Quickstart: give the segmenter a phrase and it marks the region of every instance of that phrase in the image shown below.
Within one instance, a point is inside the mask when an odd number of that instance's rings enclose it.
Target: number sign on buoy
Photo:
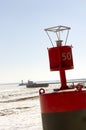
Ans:
[[[62,69],[66,70],[69,69],[73,69],[73,64],[72,51],[72,47],[70,46],[60,46],[58,47],[49,48],[48,51],[49,55],[50,69],[52,71],[54,71]]]

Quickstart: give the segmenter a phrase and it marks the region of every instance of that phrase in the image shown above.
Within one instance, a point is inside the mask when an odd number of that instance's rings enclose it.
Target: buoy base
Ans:
[[[86,130],[86,110],[76,110],[78,111],[66,112],[52,113],[42,114],[43,128],[43,130]]]
[[[83,90],[79,88],[80,89],[73,90],[61,91],[50,93],[44,93],[46,92],[41,89],[39,92],[40,94],[40,99],[41,111],[43,126],[43,130],[86,130],[86,90]]]

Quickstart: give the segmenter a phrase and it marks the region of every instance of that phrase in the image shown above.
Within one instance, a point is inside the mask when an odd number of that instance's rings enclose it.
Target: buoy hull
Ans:
[[[63,92],[51,93],[45,94],[47,93],[40,94],[41,113],[42,115],[43,130],[86,130],[86,91],[71,91],[69,92]]]

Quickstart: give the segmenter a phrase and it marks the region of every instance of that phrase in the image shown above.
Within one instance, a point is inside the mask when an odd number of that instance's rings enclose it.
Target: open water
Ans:
[[[26,88],[26,86],[20,86],[16,85],[14,86],[10,85],[6,85],[4,86],[0,86],[0,130],[42,130],[42,124],[41,113],[40,106],[39,93],[39,89],[41,88]],[[45,91],[52,91],[52,86],[48,86],[50,87],[44,87]]]

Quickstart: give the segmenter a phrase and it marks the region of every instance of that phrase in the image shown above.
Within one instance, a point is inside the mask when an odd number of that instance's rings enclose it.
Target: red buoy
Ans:
[[[39,92],[40,98],[40,102],[42,118],[43,126],[43,130],[86,130],[86,90],[82,88],[84,87],[83,86],[79,84],[73,89],[69,89],[69,88],[66,82],[66,77],[65,70],[73,69],[73,62],[72,51],[72,47],[65,44],[63,47],[62,42],[62,41],[60,38],[60,32],[66,30],[69,32],[70,27],[62,26],[55,26],[57,27],[52,27],[44,30],[48,33],[47,31],[54,32],[58,36],[58,40],[55,47],[48,48],[49,61],[50,65],[50,70],[53,71],[59,71],[60,75],[61,84],[61,88],[57,91],[53,91],[52,93],[45,93],[47,92],[43,89],[40,89]],[[53,44],[50,37],[49,38],[52,44],[53,46]],[[66,40],[67,42],[67,37]]]
[[[86,91],[83,90],[79,91],[78,90],[74,91],[73,90],[71,91],[64,91],[66,92],[62,91],[60,92],[46,93],[40,94],[41,113],[42,113],[43,130],[86,130]]]

